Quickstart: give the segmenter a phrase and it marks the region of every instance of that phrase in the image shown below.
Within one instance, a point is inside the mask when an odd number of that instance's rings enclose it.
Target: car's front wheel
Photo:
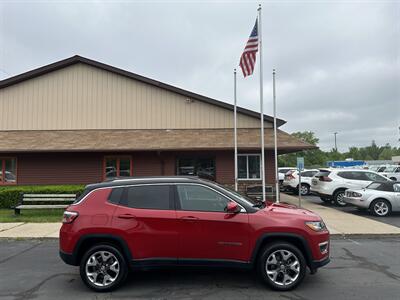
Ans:
[[[387,200],[383,199],[376,199],[371,203],[370,208],[371,211],[375,216],[382,217],[388,216],[391,212],[391,206],[389,202]]]
[[[105,244],[103,245],[97,245],[89,249],[84,255],[80,264],[80,275],[84,283],[90,288],[98,292],[107,292],[113,290],[123,283],[127,276],[128,271],[126,263],[124,258],[120,251],[115,246]]]
[[[310,189],[309,185],[305,184],[301,184],[300,188],[300,192],[302,196],[305,196],[309,194],[310,193]],[[297,192],[299,187],[299,185],[297,188]]]
[[[333,198],[336,205],[342,207],[346,206],[347,204],[348,203],[344,202],[345,190],[339,190],[334,193]]]
[[[264,282],[274,290],[285,291],[293,289],[300,284],[304,277],[306,272],[306,262],[302,253],[298,248],[291,244],[284,242],[275,242],[275,243],[267,245],[261,252],[258,262],[258,271]]]

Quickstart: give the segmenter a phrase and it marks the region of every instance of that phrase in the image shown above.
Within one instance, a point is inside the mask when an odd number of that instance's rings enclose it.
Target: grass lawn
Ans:
[[[41,210],[37,209],[33,210],[21,210],[20,215],[14,215],[14,209],[0,209],[0,223],[15,222],[34,222],[38,223],[45,222],[61,222],[64,209],[53,209]]]

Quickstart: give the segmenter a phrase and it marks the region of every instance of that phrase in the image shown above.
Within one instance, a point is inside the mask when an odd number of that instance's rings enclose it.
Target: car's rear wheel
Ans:
[[[370,206],[370,210],[374,216],[383,217],[390,215],[391,211],[391,206],[389,202],[387,200],[383,199],[377,199],[373,201]]]
[[[126,278],[128,272],[127,265],[123,256],[117,248],[111,245],[103,244],[105,245],[97,245],[89,249],[84,255],[80,264],[80,275],[84,283],[90,288],[98,292],[107,292],[113,290],[123,283]]]
[[[346,206],[347,204],[348,203],[344,202],[345,190],[339,190],[334,193],[333,198],[336,205],[342,207]]]
[[[275,243],[267,245],[261,252],[258,262],[258,271],[263,281],[274,290],[284,291],[293,289],[300,284],[304,278],[306,271],[306,262],[302,253],[298,248],[291,244],[284,242],[275,242]]]

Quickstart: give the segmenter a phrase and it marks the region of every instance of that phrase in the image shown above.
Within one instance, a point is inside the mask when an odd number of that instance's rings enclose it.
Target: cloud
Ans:
[[[307,130],[313,130],[320,139],[320,146],[324,149],[333,148],[333,132],[338,132],[338,149],[344,151],[350,146],[366,146],[374,139],[379,144],[390,143],[399,147],[400,105],[400,2],[282,1],[263,3],[264,102],[265,113],[272,114],[272,88],[271,73],[273,68],[277,68],[277,89],[278,115],[289,122],[281,128],[289,132]],[[77,54],[97,60],[224,101],[232,103],[233,91],[233,68],[237,67],[240,56],[256,17],[257,3],[239,2],[156,2],[0,2],[0,79]],[[238,68],[238,101],[239,105],[259,111],[259,71],[257,66],[254,76],[243,79]]]

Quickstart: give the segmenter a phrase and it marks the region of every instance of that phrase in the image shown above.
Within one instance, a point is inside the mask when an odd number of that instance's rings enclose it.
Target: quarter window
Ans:
[[[226,205],[230,200],[218,193],[208,188],[202,186],[196,185],[178,185],[177,187],[180,204],[180,208],[183,210],[194,211],[225,212]]]
[[[0,185],[9,185],[16,184],[17,182],[17,162],[16,158],[0,158]]]
[[[105,157],[105,161],[104,166],[105,164],[104,175],[105,179],[107,179],[117,177],[128,177],[132,176],[132,162],[131,157],[127,156],[117,157],[113,156],[111,157]]]
[[[254,179],[256,180],[261,178],[260,171],[260,163],[261,159],[259,154],[240,154],[242,155],[238,155],[238,178],[241,179]]]
[[[120,204],[131,208],[146,209],[150,209],[167,210],[172,209],[171,200],[171,186],[167,185],[145,185],[141,186],[136,186],[128,187],[124,196],[123,194]]]

